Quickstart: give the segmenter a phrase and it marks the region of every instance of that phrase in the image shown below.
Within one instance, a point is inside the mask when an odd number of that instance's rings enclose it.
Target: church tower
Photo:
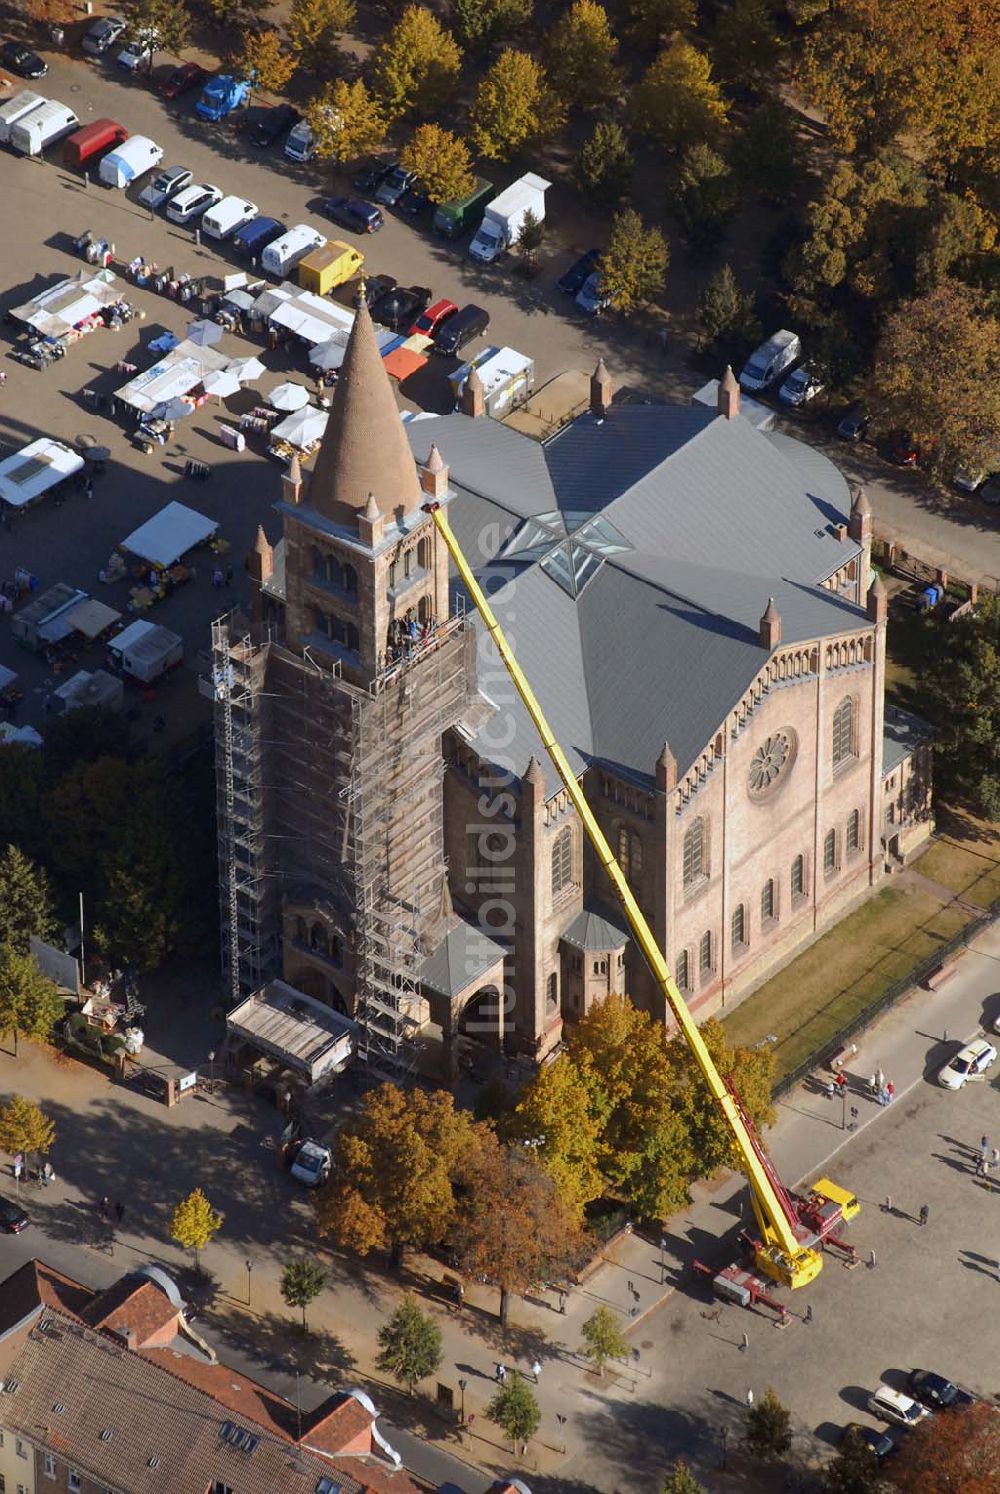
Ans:
[[[440,471],[448,472],[439,454],[429,484],[414,461],[378,347],[367,303],[359,292],[355,318],[322,443],[298,502],[281,501],[286,545],[286,645],[296,653],[308,648],[337,658],[344,678],[366,687],[398,655],[448,615],[448,556],[432,521],[422,507],[440,486]]]

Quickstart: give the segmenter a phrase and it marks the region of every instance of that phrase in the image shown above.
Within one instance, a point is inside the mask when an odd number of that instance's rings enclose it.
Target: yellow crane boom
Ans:
[[[767,1274],[793,1287],[806,1285],[822,1268],[822,1251],[802,1244],[771,1176],[771,1166],[741,1114],[739,1106],[718,1071],[651,930],[552,730],[491,608],[450,527],[445,510],[437,502],[425,505],[435,524],[560,777],[599,860],[614,887],[635,938],[658,983],[697,1062],[710,1091],[731,1132],[749,1180],[754,1209],[765,1242],[758,1254],[757,1265]]]

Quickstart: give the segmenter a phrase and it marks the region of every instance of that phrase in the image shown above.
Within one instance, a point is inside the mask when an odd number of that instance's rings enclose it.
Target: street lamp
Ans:
[[[208,1053],[208,1058],[210,1070],[210,1091],[214,1093],[214,1064],[216,1056],[215,1050],[210,1050]]]
[[[723,1425],[720,1430],[720,1436],[722,1453],[721,1460],[721,1467],[724,1471],[727,1467],[728,1439],[728,1427]]]
[[[252,1259],[248,1258],[244,1260],[247,1273],[248,1284],[247,1285],[247,1302],[248,1308],[251,1304],[251,1279],[253,1264]]]
[[[458,1384],[461,1394],[460,1424],[464,1425],[465,1419],[464,1399],[468,1381],[464,1378],[459,1378]]]
[[[667,1245],[667,1241],[666,1237],[661,1235],[660,1244],[660,1252],[661,1286],[665,1284],[665,1254]]]

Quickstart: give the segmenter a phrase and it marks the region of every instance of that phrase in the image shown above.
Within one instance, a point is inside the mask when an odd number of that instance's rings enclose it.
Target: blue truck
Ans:
[[[251,80],[239,78],[226,74],[219,74],[209,80],[195,106],[196,112],[200,118],[214,122],[223,119],[238,108],[247,103],[251,90]]]

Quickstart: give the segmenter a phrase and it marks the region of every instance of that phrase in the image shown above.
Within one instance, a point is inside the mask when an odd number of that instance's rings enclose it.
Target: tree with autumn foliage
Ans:
[[[632,91],[632,122],[636,131],[670,152],[676,152],[697,141],[715,143],[720,137],[727,121],[727,110],[718,85],[713,78],[710,60],[705,53],[676,35],[661,51]]]
[[[885,1469],[884,1477],[889,1486],[901,1494],[990,1494],[996,1494],[997,1472],[1000,1467],[1000,1419],[994,1407],[986,1403],[977,1403],[958,1411],[950,1411],[924,1420],[900,1439],[896,1453]]]
[[[289,43],[293,53],[304,67],[322,76],[334,65],[339,37],[352,26],[356,12],[355,0],[293,0],[287,27]]]
[[[544,69],[529,53],[508,48],[503,51],[479,83],[470,113],[471,141],[474,150],[488,159],[505,161],[532,141],[548,139],[562,127],[566,116],[563,105],[549,84]]]
[[[458,88],[461,75],[461,49],[453,36],[426,6],[408,5],[375,53],[372,70],[373,87],[388,118],[393,120],[412,113],[425,116],[442,108],[452,100]]]
[[[444,1091],[405,1090],[385,1082],[366,1094],[356,1114],[344,1123],[336,1137],[330,1180],[314,1194],[318,1233],[363,1256],[376,1249],[389,1251],[398,1265],[406,1246],[423,1247],[441,1242],[457,1217],[456,1181],[478,1151],[481,1137],[492,1135],[455,1108],[452,1096]]]
[[[480,1132],[480,1145],[468,1154],[463,1172],[463,1195],[458,1219],[450,1237],[462,1269],[495,1285],[500,1289],[500,1324],[507,1326],[511,1294],[521,1294],[534,1284],[561,1277],[583,1251],[583,1235],[572,1212],[563,1203],[552,1177],[542,1168],[530,1145],[503,1145],[491,1132]]]
[[[693,28],[696,20],[695,0],[629,0],[628,10],[632,32],[639,45],[646,47],[661,43],[673,35]]]
[[[464,140],[438,124],[428,123],[418,127],[400,154],[401,164],[408,170],[414,172],[422,189],[433,203],[449,202],[464,197],[472,191],[475,181],[469,149]]]
[[[546,68],[553,88],[568,105],[593,108],[614,97],[621,84],[621,72],[616,63],[618,44],[612,31],[606,10],[594,0],[574,0],[549,31],[545,49]]]
[[[629,315],[641,305],[650,302],[663,291],[669,259],[669,246],[659,226],[645,224],[633,208],[628,207],[616,214],[613,220],[608,243],[601,256],[601,289],[613,309],[624,315]]]
[[[326,86],[321,93],[306,106],[305,116],[311,130],[314,148],[318,159],[334,161],[338,166],[378,149],[385,139],[387,124],[377,99],[372,96],[362,80],[349,83],[341,79]]]
[[[291,78],[296,68],[296,58],[285,49],[280,34],[273,29],[260,32],[248,31],[244,36],[242,49],[239,56],[238,67],[243,76],[253,79],[255,90],[270,93],[280,93]]]
[[[709,1091],[701,1071],[685,1038],[678,1033],[666,1045],[672,1071],[670,1104],[682,1122],[697,1161],[697,1172],[708,1177],[726,1166],[741,1167],[741,1158],[728,1125]],[[774,1078],[774,1058],[771,1046],[737,1047],[730,1043],[724,1023],[710,1017],[700,1028],[702,1038],[718,1071],[734,1088],[745,1111],[759,1134],[774,1122],[775,1113],[772,1101]]]
[[[562,1054],[539,1071],[530,1084],[523,1089],[516,1110],[505,1126],[505,1135],[521,1142],[543,1137],[535,1152],[539,1163],[552,1178],[562,1202],[578,1219],[582,1219],[585,1206],[603,1194],[605,1186],[599,1165],[600,1123],[591,1106],[591,1095],[576,1065],[568,1054]]]
[[[23,12],[28,19],[39,25],[64,26],[76,19],[80,11],[74,0],[23,0]]]

